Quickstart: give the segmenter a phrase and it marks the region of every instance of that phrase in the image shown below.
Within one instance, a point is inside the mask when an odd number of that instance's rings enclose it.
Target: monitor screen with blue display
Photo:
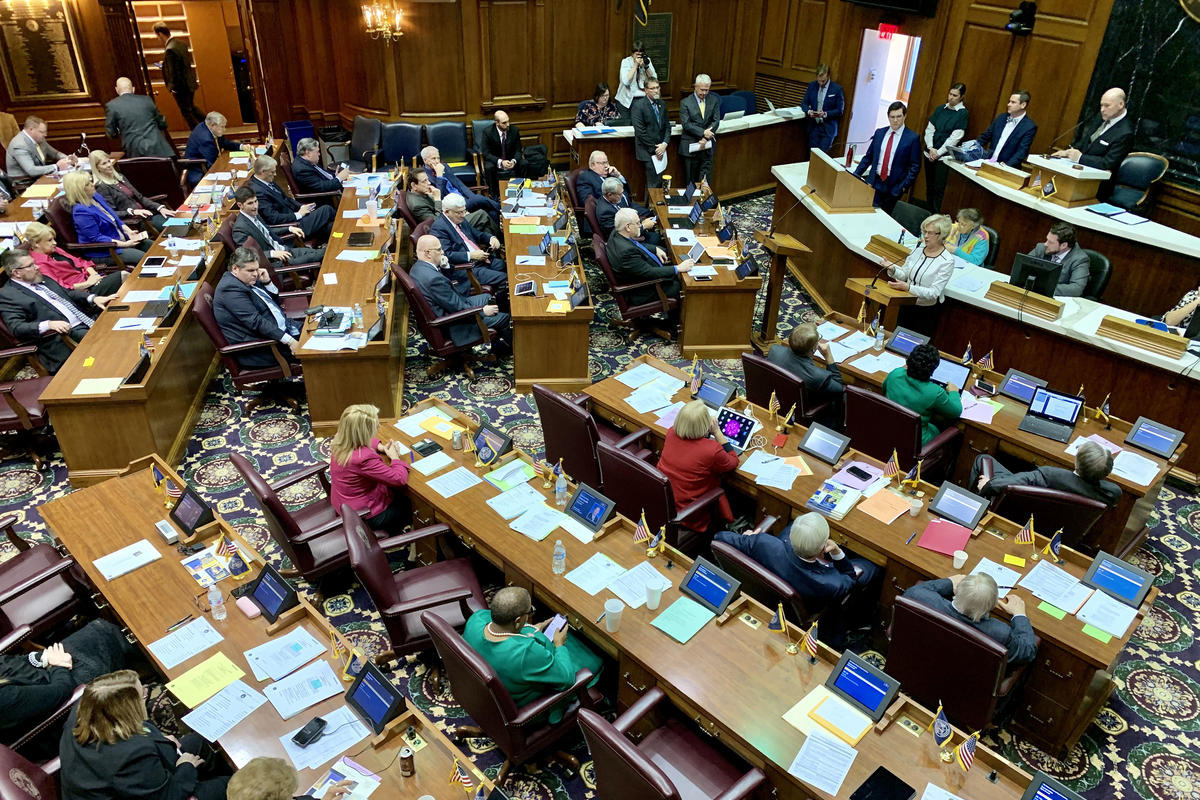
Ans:
[[[255,581],[249,588],[250,599],[260,610],[265,618],[272,623],[276,621],[281,613],[299,604],[299,599],[295,590],[273,566],[266,564]]]
[[[1104,592],[1129,606],[1138,607],[1148,592],[1153,582],[1153,575],[1106,552],[1101,551],[1096,557],[1082,579],[1083,583]]]
[[[345,698],[348,704],[372,729],[376,734],[381,733],[386,725],[404,710],[406,703],[403,693],[389,681],[375,665],[367,661],[346,693]]]
[[[1032,399],[1037,388],[1046,386],[1046,381],[1010,368],[998,388],[999,393],[1028,404]]]
[[[1051,391],[1039,386],[1035,391],[1030,403],[1030,412],[1050,419],[1069,424],[1074,424],[1084,403],[1084,399],[1074,395],[1069,395]]]
[[[1183,432],[1172,428],[1144,417],[1139,417],[1131,428],[1125,440],[1126,444],[1131,444],[1164,458],[1170,458],[1183,438]]]
[[[568,503],[567,512],[573,517],[594,531],[599,530],[606,520],[615,503],[586,484],[580,483]]]
[[[826,682],[826,687],[875,721],[879,720],[899,691],[899,682],[884,673],[850,651],[845,651]]]
[[[704,379],[697,393],[697,398],[713,409],[718,409],[725,405],[732,397],[735,390],[734,386],[715,379]]]
[[[1082,796],[1041,771],[1036,771],[1032,780],[1023,794],[1021,800],[1083,800]]]
[[[740,587],[740,582],[703,557],[697,557],[680,586],[681,592],[702,605],[715,614],[721,614]]]
[[[917,345],[929,342],[929,337],[901,327],[897,327],[892,336],[886,345],[887,349],[904,356],[908,356]]]

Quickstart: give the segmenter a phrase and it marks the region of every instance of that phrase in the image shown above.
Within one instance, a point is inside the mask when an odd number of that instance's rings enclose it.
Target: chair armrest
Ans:
[[[736,783],[720,794],[713,800],[741,800],[752,796],[761,784],[765,782],[765,775],[759,768],[752,768],[749,772],[745,773]]]
[[[724,491],[722,487],[718,486],[706,492],[676,514],[674,522],[681,523],[695,513],[705,508],[724,495]]]
[[[161,204],[165,204],[165,200],[169,197],[165,194],[158,194],[156,195],[148,196],[147,199]]]
[[[15,530],[15,525],[17,521],[17,516],[12,513],[0,518],[0,529],[4,530],[5,536],[10,544],[20,553],[31,548],[31,544],[19,536]]]
[[[615,720],[613,725],[620,733],[625,734],[644,716],[665,697],[664,691],[656,686],[647,691]]]
[[[33,629],[28,625],[21,625],[0,638],[0,653],[5,653],[23,641],[31,635]]]
[[[19,738],[11,745],[12,749],[18,750],[68,714],[71,709],[80,699],[86,687],[86,684],[77,686],[70,697],[58,708],[44,720]]]
[[[759,522],[755,526],[752,530],[755,532],[762,532],[767,531],[778,521],[778,517],[774,515],[767,515]]]
[[[421,597],[412,599],[387,608],[380,612],[385,616],[402,616],[434,608],[441,605],[461,601],[471,597],[472,593],[469,587],[457,587]]]
[[[557,693],[543,697],[531,703],[521,707],[516,715],[509,724],[520,727],[529,724],[571,695],[578,694],[582,704],[586,693],[586,685],[595,677],[589,669],[581,669],[575,674],[575,679],[571,686]]]
[[[648,436],[651,432],[649,428],[643,427],[629,434],[616,442],[614,446],[620,449],[625,449],[636,443],[644,437]]]
[[[439,327],[470,320],[477,316],[482,320],[482,307],[476,307],[449,314],[430,320],[430,324]]]
[[[180,157],[176,162],[181,172],[185,172],[190,169],[194,168],[198,168],[203,170],[207,170],[207,162],[201,158],[186,158]]]
[[[954,426],[950,426],[937,435],[937,436],[921,449],[921,457],[923,458],[943,448],[947,447],[963,434],[960,429]]]
[[[0,350],[0,358],[19,357],[37,355],[37,345],[20,345]],[[42,338],[50,339],[49,334]]]
[[[307,530],[292,538],[293,542],[304,544],[309,542],[319,537],[332,533],[336,531],[340,532],[343,524],[339,517],[336,517],[324,525]],[[359,512],[361,517],[363,512]]]
[[[642,288],[657,286],[674,278],[660,278],[636,283],[615,285],[611,286],[613,291],[624,292]]]
[[[55,755],[55,757],[39,766],[47,775],[55,775],[60,771],[61,765],[60,757]]]
[[[318,477],[327,493],[330,489],[327,473],[328,465],[321,463],[288,474],[270,484],[272,489],[278,492],[304,480],[314,477]]]
[[[451,532],[448,525],[438,523],[379,540],[378,544],[383,550],[387,551],[413,543],[427,537]]]
[[[75,565],[75,561],[71,558],[63,558],[62,560],[42,570],[21,582],[5,589],[0,595],[0,605],[7,603],[22,594],[34,588],[47,580],[65,572]]]
[[[330,201],[336,205],[340,200],[343,193],[339,191],[330,191],[326,192],[300,193],[293,193],[294,199],[303,204],[305,202],[314,202],[319,204],[323,202]]]

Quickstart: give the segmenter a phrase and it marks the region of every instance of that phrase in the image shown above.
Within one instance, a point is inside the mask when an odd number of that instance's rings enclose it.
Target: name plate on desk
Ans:
[[[1064,306],[1063,302],[1047,296],[1032,292],[1027,292],[1023,287],[1019,287],[1002,280],[992,282],[985,295],[985,298],[1050,321],[1057,320],[1061,315]]]
[[[887,237],[880,234],[873,234],[865,247],[868,252],[886,259],[895,264],[903,264],[911,253],[910,249]]]
[[[1140,348],[1177,360],[1186,352],[1189,340],[1185,337],[1110,315],[1105,315],[1096,332],[1100,336]]]
[[[1024,188],[1030,177],[1030,173],[1020,170],[998,162],[984,161],[979,168],[978,175],[1018,190]]]

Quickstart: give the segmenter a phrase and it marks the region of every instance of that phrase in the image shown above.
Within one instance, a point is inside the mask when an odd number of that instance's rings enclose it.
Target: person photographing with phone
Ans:
[[[619,69],[619,84],[616,96],[616,101],[627,113],[635,98],[644,96],[646,83],[650,79],[658,80],[658,75],[650,58],[645,52],[643,44],[640,40],[636,40],[632,43],[631,54],[622,60]]]

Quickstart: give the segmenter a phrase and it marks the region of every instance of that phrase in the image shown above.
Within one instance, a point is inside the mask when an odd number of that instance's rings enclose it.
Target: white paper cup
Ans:
[[[611,633],[615,633],[619,630],[624,603],[617,599],[610,599],[605,601],[605,620],[606,630]]]
[[[663,587],[659,585],[646,584],[646,605],[648,610],[655,610],[659,607],[663,591]]]
[[[911,517],[915,517],[919,515],[923,507],[923,501],[919,498],[914,497],[910,499],[909,513]]]
[[[967,560],[968,556],[967,552],[962,550],[956,550],[953,555],[953,566],[955,569],[959,569],[963,568]]]

